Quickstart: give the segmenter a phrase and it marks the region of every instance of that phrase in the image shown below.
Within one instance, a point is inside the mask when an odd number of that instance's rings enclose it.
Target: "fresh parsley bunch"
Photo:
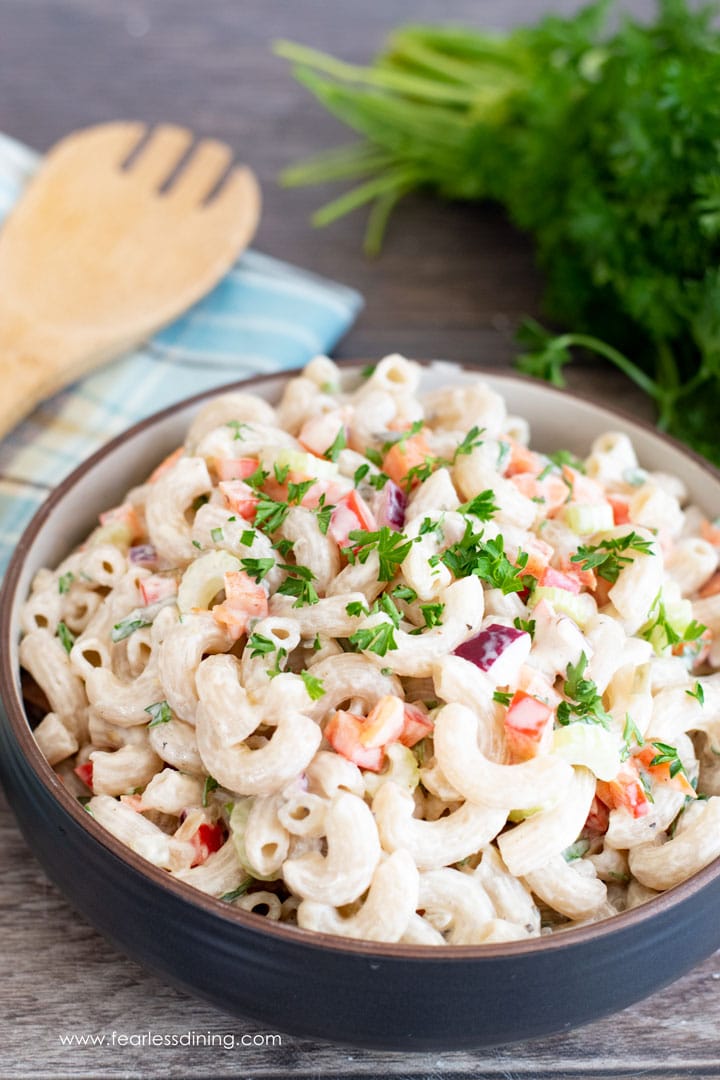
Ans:
[[[322,225],[363,204],[371,205],[366,247],[378,251],[388,216],[400,197],[422,187],[450,199],[493,200],[504,205],[513,221],[534,237],[538,260],[546,275],[548,315],[574,330],[558,339],[531,323],[526,328],[521,369],[560,384],[573,347],[592,349],[620,368],[655,400],[661,424],[718,462],[720,407],[720,34],[715,23],[717,6],[691,10],[686,0],[659,0],[655,20],[645,24],[626,18],[610,29],[611,0],[600,0],[568,18],[551,15],[534,25],[500,35],[469,28],[411,26],[398,29],[370,68],[349,65],[307,48],[281,41],[276,50],[295,63],[295,75],[332,112],[363,136],[364,140],[288,170],[285,181],[294,184],[356,179],[361,183],[318,212],[314,220]]]

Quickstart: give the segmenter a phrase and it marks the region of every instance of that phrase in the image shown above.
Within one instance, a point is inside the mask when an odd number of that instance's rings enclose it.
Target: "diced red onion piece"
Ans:
[[[400,487],[391,480],[388,480],[379,495],[376,508],[376,515],[379,527],[387,526],[395,531],[401,530],[405,522],[405,514],[407,503],[407,497]]]
[[[530,635],[513,627],[500,624],[490,624],[473,638],[463,643],[454,650],[455,654],[475,664],[491,678],[495,685],[509,685],[515,682],[520,667],[525,661],[530,652],[531,642]]]
[[[129,558],[132,563],[140,565],[154,565],[157,561],[157,552],[153,545],[147,544],[134,546],[129,549]]]

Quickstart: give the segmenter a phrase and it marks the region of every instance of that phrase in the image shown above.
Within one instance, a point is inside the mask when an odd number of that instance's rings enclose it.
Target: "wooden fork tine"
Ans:
[[[189,208],[202,202],[208,195],[226,172],[231,163],[233,155],[229,146],[218,140],[206,139],[199,143],[192,155],[173,182],[166,195]]]
[[[124,162],[141,140],[147,129],[143,123],[128,121],[97,125],[74,133],[61,140],[52,150],[47,160],[60,161],[67,156],[87,158],[88,163],[95,165],[97,161],[107,162],[108,166],[119,167]],[[83,165],[78,164],[79,171]]]
[[[259,185],[253,171],[243,166],[237,166],[230,174],[218,193],[203,211],[204,218],[209,228],[214,218],[221,224],[230,222],[238,243],[247,243],[256,230],[261,211],[261,194]]]
[[[136,159],[131,162],[128,173],[135,181],[139,181],[151,188],[158,188],[168,178],[191,143],[194,136],[188,129],[174,125],[159,125],[152,131],[146,144],[140,150]]]

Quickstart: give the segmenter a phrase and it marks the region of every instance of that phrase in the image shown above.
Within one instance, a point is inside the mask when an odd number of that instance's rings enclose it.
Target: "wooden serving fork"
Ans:
[[[66,137],[51,150],[0,233],[0,370],[3,376],[0,398],[0,435],[6,433],[38,402],[87,371],[124,352],[172,320],[214,286],[253,237],[260,215],[260,192],[254,174],[246,167],[231,167],[233,154],[227,145],[207,138],[193,147],[193,133],[181,127],[165,125],[149,131],[141,123],[119,122],[92,127]]]

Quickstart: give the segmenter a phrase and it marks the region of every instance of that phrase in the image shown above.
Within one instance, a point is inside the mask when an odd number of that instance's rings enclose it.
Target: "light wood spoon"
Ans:
[[[203,140],[192,149],[193,133],[181,127],[164,125],[149,131],[141,123],[117,122],[90,128],[68,136],[52,149],[0,233],[0,370],[3,376],[0,398],[0,435],[4,434],[41,400],[93,368],[133,347],[180,314],[218,282],[253,236],[259,219],[261,197],[255,176],[247,167],[231,167],[233,154],[228,146],[215,140]]]

